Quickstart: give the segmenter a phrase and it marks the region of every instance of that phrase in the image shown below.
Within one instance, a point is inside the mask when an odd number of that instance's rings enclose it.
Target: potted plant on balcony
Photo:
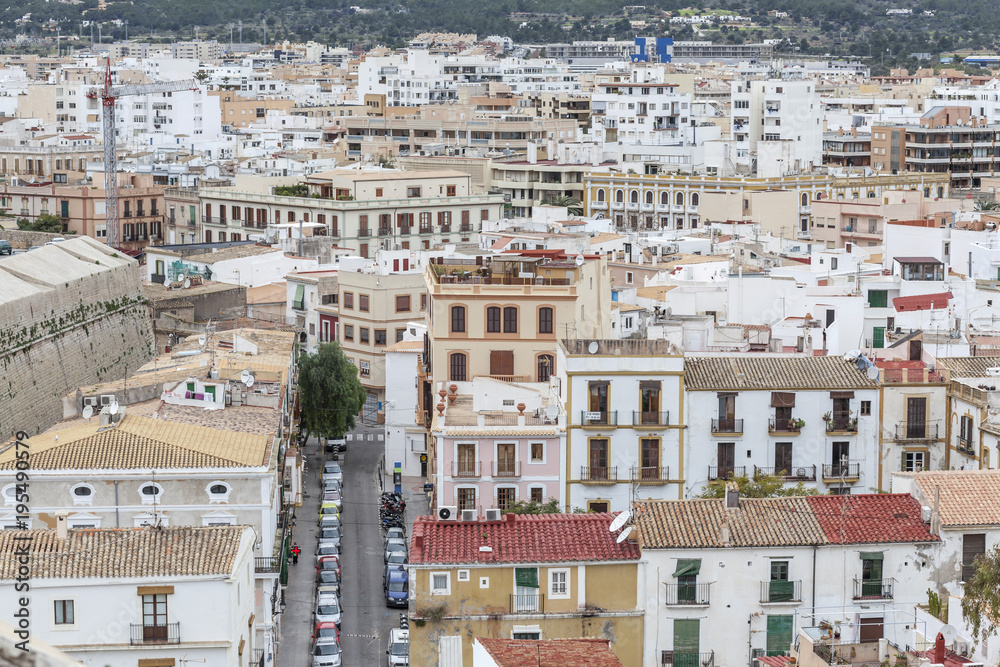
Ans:
[[[799,431],[805,426],[805,422],[802,418],[793,419],[795,418],[789,420],[787,426],[789,431]]]
[[[858,419],[856,416],[852,416],[849,422],[849,430],[852,431],[857,431],[858,425]]]

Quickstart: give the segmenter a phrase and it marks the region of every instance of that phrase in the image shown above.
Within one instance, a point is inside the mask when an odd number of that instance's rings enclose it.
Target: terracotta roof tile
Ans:
[[[951,292],[943,292],[945,293],[924,294],[911,296],[897,297],[892,300],[893,306],[897,312],[918,311],[936,309],[946,309],[953,296]]]
[[[638,560],[640,556],[638,545],[629,541],[618,544],[609,529],[614,514],[580,514],[506,515],[503,520],[496,522],[441,521],[434,517],[419,517],[414,524],[411,542],[410,560],[411,564],[486,563],[533,563],[591,561],[623,561]]]
[[[1000,470],[976,470],[974,471],[942,471],[914,473],[913,476],[926,505],[930,506],[935,496],[935,490],[939,491],[939,512],[942,526],[1000,525]]]
[[[838,544],[892,543],[905,542],[932,542],[939,541],[938,537],[930,533],[929,528],[921,519],[921,504],[909,494],[865,494],[845,496],[808,496],[807,500],[826,535],[827,543]]]
[[[937,366],[949,370],[951,373],[952,378],[971,377],[986,377],[986,369],[1000,366],[1000,357],[995,357],[977,356],[975,357],[939,357],[935,360]]]
[[[499,667],[523,667],[527,665],[541,667],[622,667],[622,663],[611,649],[609,640],[588,638],[573,639],[518,640],[477,637],[477,641],[483,646]]]
[[[0,531],[0,581],[8,581],[17,576],[17,549],[28,544],[32,579],[67,578],[137,578],[231,574],[245,527],[235,526],[216,527],[189,527],[69,530],[67,539],[61,540],[53,530],[14,530]],[[31,542],[22,541],[27,536]]]
[[[690,357],[685,360],[686,389],[693,391],[725,390],[829,389],[876,389],[879,381],[870,379],[851,362],[846,361],[840,356],[787,357],[742,355],[729,357]]]

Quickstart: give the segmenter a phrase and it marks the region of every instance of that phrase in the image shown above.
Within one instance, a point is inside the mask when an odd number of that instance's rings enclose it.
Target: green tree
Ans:
[[[770,474],[758,473],[752,476],[743,475],[732,478],[738,485],[740,496],[746,498],[765,498],[816,495],[818,491],[807,487],[801,482],[791,485],[786,485],[782,477]],[[712,484],[696,497],[703,498],[723,498],[725,494],[725,484]]]
[[[340,438],[355,426],[355,416],[364,404],[366,394],[358,378],[358,372],[354,365],[346,358],[336,342],[321,344],[315,354],[301,353],[299,359],[299,385],[302,426],[307,436],[316,435],[329,438]]]
[[[974,207],[976,211],[991,211],[1000,210],[1000,202],[993,200],[977,200]]]
[[[545,203],[556,206],[566,207],[570,215],[583,215],[583,206],[581,201],[575,197],[563,195],[549,200]]]
[[[46,232],[53,233],[65,233],[65,227],[60,217],[50,214],[41,214],[33,221],[23,218],[17,219],[17,225],[18,229],[26,231]]]
[[[1000,547],[995,547],[986,553],[977,557],[974,561],[974,575],[964,584],[964,596],[962,600],[962,610],[964,618],[971,628],[973,640],[985,643],[990,636],[997,634],[997,625],[1000,624],[997,614],[1000,609]]]
[[[509,505],[504,513],[525,514],[556,514],[562,512],[557,499],[551,498],[548,502],[542,503],[532,500],[528,501],[520,500]]]
[[[275,195],[283,196],[304,197],[308,197],[308,186],[304,184],[294,184],[296,185],[284,186],[275,186]]]

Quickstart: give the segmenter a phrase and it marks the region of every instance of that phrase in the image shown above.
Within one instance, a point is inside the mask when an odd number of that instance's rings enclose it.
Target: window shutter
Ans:
[[[532,588],[539,588],[538,579],[538,572],[537,568],[515,568],[515,582],[517,586]]]
[[[860,555],[861,560],[882,561],[884,556],[883,552],[861,552]]]
[[[783,654],[788,652],[792,642],[793,636],[793,616],[789,615],[767,615],[767,626],[766,649],[769,654],[773,655],[777,653]]]
[[[674,619],[673,624],[674,635],[673,640],[673,648],[675,656],[675,664],[681,664],[681,658],[684,657],[683,664],[687,667],[694,667],[698,664],[697,657],[700,645],[700,619]],[[695,656],[693,658],[687,656]]]
[[[854,399],[854,391],[830,391],[830,399]]]
[[[678,559],[677,567],[673,575],[674,577],[689,576],[697,576],[700,572],[701,559]]]
[[[795,394],[788,392],[772,392],[770,407],[774,408],[785,407],[795,407]]]

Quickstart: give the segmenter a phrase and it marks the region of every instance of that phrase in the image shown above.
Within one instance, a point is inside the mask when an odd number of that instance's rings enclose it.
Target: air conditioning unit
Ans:
[[[462,517],[462,521],[473,522],[478,520],[478,514],[477,510],[473,509],[467,509],[461,511]]]
[[[115,400],[115,395],[100,395],[100,406],[106,406],[111,405]]]
[[[99,397],[95,396],[87,396],[83,398],[83,405],[84,407],[88,406],[95,407],[99,404]]]
[[[485,509],[486,517],[486,521],[500,521],[502,518],[502,511],[499,509]]]
[[[955,639],[953,643],[953,648],[954,652],[960,655],[964,656],[968,656],[969,652],[969,642],[959,639]]]
[[[438,508],[437,513],[439,520],[448,521],[456,521],[458,518],[458,510],[457,506],[443,506]]]

